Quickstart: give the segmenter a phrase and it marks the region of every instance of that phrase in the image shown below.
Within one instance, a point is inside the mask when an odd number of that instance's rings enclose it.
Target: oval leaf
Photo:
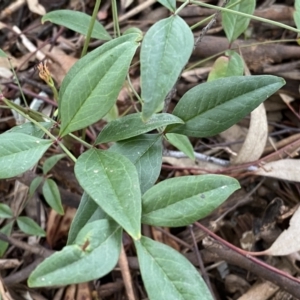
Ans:
[[[44,140],[30,136],[20,133],[11,133],[9,134],[4,134],[0,135],[0,179],[13,177],[23,173],[31,168],[36,164],[52,143],[50,140]]]
[[[19,228],[20,228],[20,230],[29,235],[42,236],[46,236],[46,234],[44,230],[35,222],[30,218],[23,216],[22,217],[18,217],[16,220]]]
[[[183,134],[188,136],[201,137],[213,136],[229,128],[252,111],[260,104],[284,85],[285,81],[279,77],[268,75],[263,75],[259,76],[235,76],[216,80],[198,85],[187,92],[180,100],[172,113],[183,120],[186,123],[182,125],[169,125],[165,131],[170,132]]]
[[[46,175],[55,165],[59,160],[67,156],[65,155],[67,154],[56,154],[58,155],[54,155],[46,159],[43,165],[43,174]]]
[[[32,273],[28,280],[28,286],[33,287],[61,285],[65,285],[85,282],[96,279],[103,276],[112,270],[116,264],[119,257],[121,241],[121,236],[122,230],[115,222],[104,220],[99,220],[87,224],[79,233],[74,245],[66,246],[61,251],[54,254],[41,263]]]
[[[114,141],[118,141],[130,138],[153,130],[157,128],[165,126],[171,124],[183,124],[183,121],[177,117],[170,114],[164,113],[152,115],[150,119],[144,122],[141,117],[141,113],[135,113],[123,117],[116,120],[112,121],[106,125],[98,136],[96,140],[96,144],[109,142]]]
[[[10,236],[11,234],[14,223],[15,222],[11,222],[7,224],[0,229],[0,232],[4,233],[5,235]],[[9,245],[8,243],[1,240],[0,241],[0,257],[2,257],[5,253]]]
[[[49,21],[55,24],[63,26],[81,34],[87,35],[88,30],[92,17],[84,13],[77,11],[68,10],[64,9],[65,10],[57,10],[50,12],[43,16],[42,23]],[[105,29],[102,24],[97,21],[96,20],[90,37],[103,40],[109,40],[112,38],[109,34]]]
[[[49,179],[46,179],[43,185],[43,194],[45,198],[46,201],[52,209],[53,209],[59,214],[63,215],[64,213],[64,208],[63,210],[61,199],[59,190],[57,186],[56,182],[51,179],[47,178]]]
[[[88,126],[105,116],[113,106],[121,89],[133,56],[139,44],[136,40],[140,36],[137,34],[129,34],[108,42],[86,55],[75,64],[68,73],[65,78],[59,96],[59,108],[61,120],[61,125],[60,136],[63,136],[71,132]]]
[[[187,136],[173,133],[168,133],[167,132],[166,137],[170,144],[171,144],[184,153],[188,157],[193,160],[195,160],[194,150],[192,145],[188,137]]]
[[[202,278],[192,264],[182,255],[170,247],[145,237],[142,237],[140,241],[135,241],[141,273],[150,300],[172,300],[176,299],[195,300],[214,300]]]
[[[211,81],[220,78],[228,77],[233,76],[242,76],[244,71],[244,64],[243,60],[237,52],[230,50],[225,52],[226,56],[222,56],[217,59],[214,64],[212,69],[209,74],[207,81]]]
[[[30,122],[17,126],[15,126],[9,130],[4,133],[7,134],[14,132],[15,133],[21,133],[29,135],[36,137],[41,138],[45,135],[45,132],[40,129],[39,127],[34,124]],[[44,128],[49,130],[53,125],[53,123],[49,122],[40,122],[39,124],[44,127]]]
[[[117,222],[135,239],[140,238],[141,199],[141,195],[137,171],[134,165],[126,158],[120,154],[109,151],[105,151],[94,149],[90,149],[79,157],[75,165],[75,174],[81,186],[101,208]]]
[[[91,197],[85,192],[84,192],[81,199],[79,206],[76,212],[75,216],[72,221],[71,226],[69,231],[67,245],[73,244],[77,236],[80,231],[86,224],[91,222],[94,221],[106,218],[107,219],[107,215]]]
[[[0,218],[11,218],[13,217],[13,213],[9,206],[5,204],[1,203],[0,204]]]
[[[177,15],[173,15],[154,24],[147,32],[142,43],[141,52],[141,94],[144,104],[142,109],[143,119],[146,120],[152,116],[163,103],[168,93],[173,87],[187,62],[192,52],[194,45],[194,40],[192,32],[184,20]]]
[[[223,11],[222,14],[222,26],[226,34],[226,36],[230,43],[231,43],[246,30],[249,24],[250,20],[249,18],[242,16]],[[235,5],[230,7],[230,9],[236,11],[246,13],[250,15],[252,15],[254,11],[256,3],[256,0],[244,0]],[[228,6],[229,6],[237,1],[234,0],[230,0],[227,5]]]
[[[142,194],[154,185],[159,175],[161,170],[162,160],[162,153],[163,147],[162,142],[162,138],[160,134],[145,134],[133,138],[116,143],[108,150],[111,151],[116,152],[121,154],[128,158],[135,166],[137,170],[139,178],[141,190]]]
[[[221,204],[235,191],[240,188],[238,181],[231,177],[220,175],[200,175],[198,176],[187,176],[169,179],[159,183],[147,191],[142,198],[142,223],[158,226],[174,227],[185,226],[205,217]]]
[[[158,0],[158,2],[170,10],[170,11],[175,12],[176,8],[176,0]]]

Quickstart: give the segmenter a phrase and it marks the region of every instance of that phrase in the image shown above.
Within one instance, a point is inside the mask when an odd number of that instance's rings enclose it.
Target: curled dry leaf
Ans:
[[[255,161],[260,158],[264,150],[267,141],[268,129],[267,119],[264,104],[260,104],[251,114],[251,118],[249,130],[245,140],[238,154],[232,161],[233,164],[238,164],[250,162]]]
[[[296,252],[300,250],[300,205],[292,217],[290,221],[290,225],[288,229],[282,232],[270,248],[263,252],[265,253],[263,254],[276,256],[287,255]]]
[[[31,12],[41,15],[45,15],[46,14],[46,10],[45,9],[42,5],[40,5],[38,0],[27,0],[28,7]]]
[[[256,175],[258,175],[291,181],[300,182],[300,160],[294,159],[282,159],[284,160],[274,161],[266,164],[259,168],[258,170],[253,172]]]

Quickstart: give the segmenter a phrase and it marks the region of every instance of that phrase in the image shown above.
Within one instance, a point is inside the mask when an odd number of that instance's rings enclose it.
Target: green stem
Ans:
[[[16,111],[25,118],[34,124],[44,132],[53,142],[57,142],[59,145],[71,159],[75,162],[76,162],[76,159],[70,151],[64,146],[62,142],[57,140],[57,138],[53,135],[38,122],[33,119],[27,114],[16,108],[15,106],[11,105],[10,101],[8,99],[4,98],[2,98],[3,102],[12,109]]]
[[[234,14],[252,19],[258,21],[264,22],[269,24],[283,28],[297,33],[300,33],[300,30],[297,29],[293,27],[274,21],[248,14],[222,7],[219,7],[205,3],[198,1],[191,0],[190,3],[193,4],[209,8],[214,9]],[[183,2],[183,0],[180,1]]]
[[[216,13],[202,20],[190,27],[192,31],[193,30],[196,28],[209,21],[214,17]],[[228,9],[232,7],[241,2],[241,0],[236,1],[238,2],[232,3],[232,4],[227,6],[227,10]]]
[[[11,62],[11,59],[8,57],[7,57],[10,67],[13,73],[16,80],[17,84],[19,88],[19,90],[21,94],[21,96],[25,104],[26,108],[29,108],[27,101],[23,92],[19,81],[17,75]]]
[[[249,47],[253,47],[262,45],[267,44],[278,43],[282,43],[295,42],[298,40],[294,39],[286,39],[286,40],[268,41],[263,42],[255,43],[244,45],[239,45],[239,46],[224,50],[202,60],[195,63],[184,70],[184,71],[188,71],[210,60],[223,54],[228,50],[236,50]]]
[[[68,135],[83,145],[88,148],[92,148],[92,145],[89,144],[75,135],[71,133],[68,134]]]
[[[141,98],[134,88],[130,78],[129,74],[127,74],[127,78],[128,84],[133,93],[141,104],[143,103],[142,99]]]
[[[85,55],[87,52],[88,47],[90,40],[92,32],[95,22],[97,14],[98,13],[101,1],[102,0],[96,0],[96,3],[93,12],[91,20],[89,26],[88,30],[84,44],[83,51],[82,49],[81,57],[85,56]]]
[[[112,0],[112,12],[113,16],[114,32],[115,36],[119,37],[120,35],[120,31],[118,19],[118,14],[117,9],[116,0]]]
[[[187,0],[174,12],[174,15],[178,15],[180,11],[190,3],[190,2],[191,1]]]

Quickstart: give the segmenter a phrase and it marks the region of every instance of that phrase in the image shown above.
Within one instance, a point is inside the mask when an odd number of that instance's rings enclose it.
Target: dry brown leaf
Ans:
[[[78,59],[66,54],[66,53],[57,47],[52,47],[51,52],[47,52],[47,49],[49,49],[50,45],[47,46],[49,47],[45,47],[44,53],[45,53],[47,57],[51,59],[52,63],[48,63],[48,67],[52,76],[56,82],[58,86],[60,86],[65,76],[69,70]]]
[[[248,133],[244,142],[238,154],[232,161],[233,164],[240,164],[254,161],[258,160],[261,156],[264,150],[267,141],[268,129],[267,119],[264,104],[260,104],[251,114],[251,119],[249,128]]]
[[[38,0],[27,0],[28,7],[30,11],[37,14],[42,15],[42,16],[46,14],[46,11],[44,7],[38,3]]]
[[[294,159],[285,159],[283,160],[275,161],[268,163],[264,165],[256,171],[253,172],[253,174],[258,175],[280,179],[292,181],[300,182],[300,160]]]
[[[219,134],[224,141],[226,143],[230,143],[235,142],[239,140],[244,140],[247,135],[248,130],[246,128],[236,124],[226,130],[222,132]],[[237,143],[230,145],[230,149],[235,153],[240,151],[242,145],[240,144],[242,143]]]
[[[288,229],[283,231],[272,245],[270,248],[263,252],[267,255],[278,256],[287,255],[291,254],[300,250],[300,205],[290,220],[290,225]]]

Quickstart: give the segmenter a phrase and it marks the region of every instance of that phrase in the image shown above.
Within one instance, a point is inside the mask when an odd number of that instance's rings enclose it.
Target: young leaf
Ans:
[[[38,176],[34,178],[30,184],[29,191],[29,197],[32,197],[35,192],[36,191],[43,180],[43,177],[39,176]]]
[[[81,199],[79,206],[76,212],[75,216],[72,221],[71,226],[69,231],[67,245],[73,244],[80,230],[88,223],[98,220],[103,219],[108,217],[106,214],[92,198],[85,192],[84,192]]]
[[[267,75],[259,76],[235,76],[216,80],[198,85],[187,92],[180,100],[172,113],[186,122],[182,125],[169,125],[164,131],[183,134],[188,136],[201,137],[213,136],[227,129],[236,123],[248,114],[271,95],[281,88],[285,83],[284,79],[275,76]]]
[[[170,10],[170,11],[175,12],[176,8],[176,0],[158,0],[158,2]]]
[[[242,76],[243,74],[244,68],[244,64],[243,60],[240,56],[239,54],[234,51],[230,50],[229,50],[224,54],[227,56],[222,56],[218,58],[215,62],[213,66],[213,68],[209,74],[208,79],[207,81],[211,81],[220,78],[228,77],[233,76]]]
[[[51,145],[53,143],[49,140],[44,140],[30,136],[20,133],[11,133],[9,134],[4,134],[0,135],[0,179],[13,177],[23,173],[33,167],[38,161],[41,157]]]
[[[300,223],[300,209],[298,206],[298,208],[290,220],[290,225],[288,229],[283,231],[272,245],[270,248],[263,252],[267,255],[279,256],[288,255],[294,253],[295,253],[300,250],[299,236],[300,232],[299,233]]]
[[[120,37],[108,42],[86,55],[73,66],[64,79],[59,96],[59,108],[61,119],[61,125],[60,136],[63,136],[71,132],[88,126],[105,116],[113,106],[121,89],[133,56],[139,44],[136,40],[139,38],[139,34],[129,34]]]
[[[194,150],[192,145],[190,141],[187,136],[179,134],[173,133],[168,133],[167,132],[166,137],[169,142],[170,143],[189,157],[190,159],[195,160]]]
[[[62,215],[64,214],[64,210],[62,204],[59,190],[57,186],[56,182],[51,179],[47,178],[49,179],[46,179],[43,185],[43,194],[47,203],[48,203],[50,207],[56,211],[57,213]]]
[[[57,154],[59,155],[54,155],[46,159],[43,165],[43,174],[46,175],[55,165],[59,160],[67,156],[65,155],[67,154]]]
[[[135,241],[142,277],[150,300],[172,300],[176,299],[195,300],[214,300],[210,293],[202,278],[192,264],[182,255],[170,247],[142,236],[141,240]]]
[[[90,149],[81,155],[77,160],[75,167],[75,174],[81,186],[101,208],[117,222],[135,239],[140,237],[141,200],[141,195],[137,172],[135,166],[125,157],[117,153],[95,149]]]
[[[29,235],[44,236],[46,236],[46,234],[44,230],[35,222],[30,218],[23,216],[21,216],[16,219],[18,226],[20,229],[20,230]]]
[[[188,25],[177,15],[173,15],[154,24],[147,32],[142,43],[141,52],[141,95],[144,102],[142,110],[142,115],[144,120],[148,120],[151,116],[164,101],[168,93],[174,86],[181,72],[188,60],[192,52],[194,44],[194,40],[193,35]]]
[[[183,124],[184,122],[175,116],[171,115],[172,114],[163,113],[152,115],[150,119],[144,122],[141,117],[141,113],[134,113],[123,117],[113,121],[107,124],[100,133],[97,138],[95,144],[104,143],[114,141],[118,141],[130,138],[153,130],[157,128],[165,126],[171,124]]]
[[[5,204],[1,203],[0,204],[0,218],[11,218],[13,217],[13,213],[9,206]]]
[[[110,151],[116,152],[121,154],[128,158],[135,166],[137,170],[139,178],[141,190],[142,194],[152,187],[156,181],[159,175],[161,170],[162,158],[162,138],[160,134],[145,134],[133,138],[115,143],[109,150]]]
[[[201,175],[197,176],[187,176],[174,178],[165,180],[159,183],[147,191],[142,198],[142,223],[158,226],[174,227],[185,226],[205,217],[221,204],[235,191],[240,188],[238,181],[231,177],[220,175]]]
[[[14,222],[11,222],[7,224],[0,229],[0,232],[4,233],[5,235],[10,236],[10,234],[11,234]],[[0,257],[2,257],[5,253],[7,249],[9,244],[8,243],[1,240],[0,241]]]
[[[222,12],[222,25],[224,29],[226,36],[230,43],[231,43],[239,37],[247,28],[249,24],[250,20],[249,18],[230,13],[231,12]],[[256,0],[242,0],[237,4],[229,8],[232,10],[241,12],[246,13],[250,15],[252,15],[254,11],[256,3]],[[236,2],[235,0],[229,0],[228,5],[226,6],[228,6]]]
[[[77,11],[69,10],[65,9],[63,10],[56,10],[48,13],[42,17],[42,23],[49,21],[55,24],[63,26],[70,29],[83,35],[87,35],[88,30],[91,20],[91,16],[81,12]],[[95,21],[93,29],[91,35],[92,38],[103,40],[110,40],[111,37],[102,24],[97,21]]]
[[[33,136],[38,138],[42,138],[45,134],[41,129],[34,124],[30,122],[17,126],[15,126],[9,130],[4,132],[4,134],[17,133],[21,133]],[[46,129],[50,129],[53,125],[53,123],[49,122],[40,122],[39,124],[45,128]]]
[[[116,264],[119,257],[121,241],[121,236],[122,230],[114,221],[98,220],[87,224],[79,233],[76,239],[75,244],[64,247],[61,251],[55,253],[40,264],[31,274],[28,280],[29,287],[35,287],[72,284],[94,280],[105,275],[111,271]]]

